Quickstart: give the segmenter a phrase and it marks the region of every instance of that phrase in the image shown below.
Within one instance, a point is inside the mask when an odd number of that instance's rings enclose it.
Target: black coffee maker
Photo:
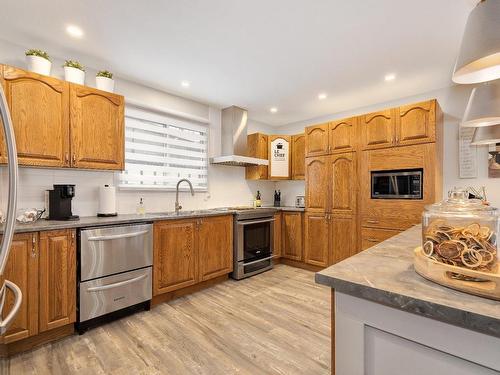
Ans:
[[[53,185],[54,189],[49,191],[49,220],[78,220],[80,216],[73,215],[72,212],[71,203],[72,199],[75,195],[75,185],[65,184],[58,185]]]

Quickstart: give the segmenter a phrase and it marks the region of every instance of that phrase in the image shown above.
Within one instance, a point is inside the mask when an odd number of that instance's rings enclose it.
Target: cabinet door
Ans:
[[[153,282],[153,294],[157,295],[186,287],[195,284],[198,280],[197,235],[196,222],[192,220],[183,220],[179,221],[174,221],[156,222],[154,225],[154,243]]]
[[[399,107],[399,113],[396,130],[396,143],[402,145],[418,144],[421,143],[434,142],[436,138],[436,101],[434,100]]]
[[[354,150],[355,146],[354,142],[356,138],[355,133],[356,128],[355,126],[357,119],[355,118],[349,118],[332,122],[329,126],[329,136],[330,152],[335,153],[349,152]]]
[[[334,264],[356,254],[357,246],[357,231],[356,216],[348,217],[338,217],[332,216],[330,220],[330,241],[331,245],[330,252],[330,264]]]
[[[198,219],[198,227],[199,225],[198,238],[199,270],[199,280],[203,281],[227,274],[233,271],[233,241],[232,237],[233,231],[233,220],[232,216],[222,216],[220,217],[210,217]]]
[[[274,215],[275,222],[274,220],[273,227],[273,254],[274,258],[280,258],[282,253],[282,216],[281,212],[279,212]]]
[[[302,260],[302,234],[303,218],[302,213],[298,212],[283,212],[282,235],[282,257],[294,260]]]
[[[326,123],[307,127],[305,131],[306,138],[305,139],[305,151],[306,157],[308,157],[328,154],[329,150],[329,136],[328,132],[329,128],[329,124]]]
[[[291,136],[285,135],[268,135],[269,151],[268,150],[269,159],[268,178],[274,180],[288,180],[291,176]]]
[[[329,223],[326,213],[306,213],[304,223],[304,261],[309,264],[322,267],[328,267],[329,251]]]
[[[327,187],[330,189],[329,212],[336,214],[352,215],[356,214],[357,183],[356,162],[356,153],[352,152],[344,154],[331,155],[329,161],[329,177]]]
[[[305,180],[305,134],[299,134],[292,136],[292,180]]]
[[[29,72],[9,66],[4,66],[1,82],[4,88],[7,102],[10,110],[15,136],[20,165],[55,167],[62,167],[69,166],[69,84],[54,78]],[[3,131],[2,134],[2,157],[1,162],[6,162],[3,142]]]
[[[122,96],[78,85],[70,84],[70,91],[71,156],[72,167],[95,169],[120,170],[124,168],[124,100]]]
[[[360,130],[362,135],[363,145],[363,149],[375,149],[393,146],[395,135],[394,111],[391,109],[377,112],[364,115],[359,118],[361,119]]]
[[[40,232],[40,270],[39,274],[40,290],[40,303],[39,322],[40,332],[46,331],[52,329],[72,323],[76,321],[76,253],[75,230],[59,230],[55,231]]]
[[[306,185],[305,189],[306,193],[306,206],[309,211],[313,211],[326,212],[328,208],[329,183],[328,178],[328,174],[329,156],[320,156],[318,157],[311,157],[306,159]]]
[[[17,316],[13,323],[1,341],[6,344],[38,334],[38,237],[36,233],[15,234],[14,236],[9,256],[4,273],[4,278],[16,284],[21,290],[23,299]],[[14,303],[13,295],[8,290],[4,308],[2,312],[2,318],[5,318],[12,308]]]
[[[247,136],[247,155],[251,157],[259,158],[268,160],[268,136],[264,134],[260,133],[254,133]],[[255,180],[268,180],[268,166],[251,166],[246,168],[246,179]]]

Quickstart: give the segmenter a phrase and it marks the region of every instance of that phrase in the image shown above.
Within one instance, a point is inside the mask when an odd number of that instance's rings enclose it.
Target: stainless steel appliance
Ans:
[[[79,233],[79,246],[78,321],[77,327],[79,332],[83,332],[89,327],[103,320],[112,319],[116,316],[141,308],[149,309],[149,303],[152,297],[153,224],[133,224],[127,225],[82,229]]]
[[[0,85],[0,117],[4,132],[5,142],[7,149],[7,160],[8,164],[7,168],[8,176],[7,210],[4,227],[4,233],[1,239],[0,252],[0,311],[8,313],[5,317],[0,313],[0,335],[3,336],[15,319],[21,306],[23,296],[20,288],[14,283],[4,278],[4,272],[8,259],[13,236],[16,217],[18,170],[17,151],[15,137],[11,117],[2,85]],[[7,300],[6,295],[9,289],[13,296],[11,300],[12,306],[10,312],[4,311],[4,305]],[[0,371],[3,371],[4,361],[0,366]]]
[[[72,200],[75,195],[75,185],[69,184],[62,184],[58,185],[53,185],[54,190],[49,190],[49,220],[77,220],[80,218],[78,216],[72,214]]]
[[[233,255],[233,270],[232,277],[238,280],[263,272],[272,268],[273,264],[274,214],[277,210],[270,208],[237,208],[234,218]]]
[[[297,197],[296,195],[295,206],[298,208],[305,208],[305,196],[301,195],[298,195]]]
[[[406,170],[396,170],[374,171],[371,172],[371,199],[423,199],[423,169],[408,169]]]

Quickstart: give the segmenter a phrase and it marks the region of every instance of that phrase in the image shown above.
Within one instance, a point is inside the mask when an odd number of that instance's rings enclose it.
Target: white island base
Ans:
[[[500,338],[473,331],[355,297],[332,290],[332,316],[334,347],[335,356],[332,365],[332,373],[339,375],[496,375],[500,374]]]

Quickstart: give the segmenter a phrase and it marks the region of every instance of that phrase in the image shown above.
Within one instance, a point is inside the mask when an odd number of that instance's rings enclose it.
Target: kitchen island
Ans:
[[[332,373],[353,375],[370,374],[382,375],[453,374],[500,374],[500,302],[474,296],[441,286],[423,278],[415,272],[413,265],[413,250],[421,243],[421,226],[416,226],[404,232],[316,274],[316,282],[332,288]]]

